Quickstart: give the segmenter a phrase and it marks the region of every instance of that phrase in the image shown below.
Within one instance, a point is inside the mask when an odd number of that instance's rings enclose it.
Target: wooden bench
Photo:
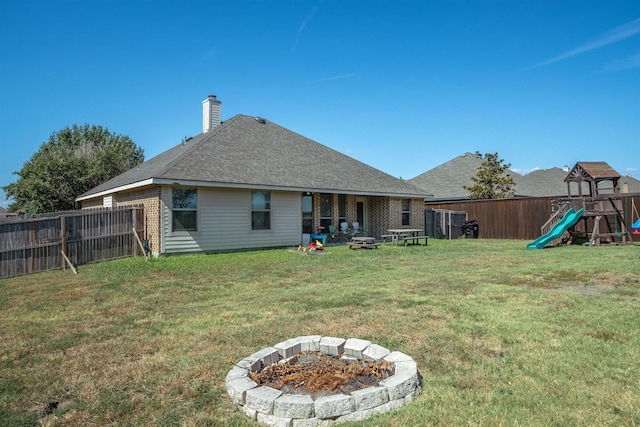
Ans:
[[[350,249],[353,248],[375,248],[377,249],[380,244],[375,242],[374,238],[370,237],[352,237],[352,241],[346,242]]]
[[[383,241],[383,243],[386,243],[388,238],[392,243],[395,242],[397,239],[397,235],[395,234],[384,234],[386,235],[381,235],[381,237]]]
[[[428,245],[428,240],[429,236],[423,235],[421,236],[399,236],[398,239],[399,241],[403,241],[405,246],[409,245],[409,241],[415,241],[416,244],[420,244],[419,241],[420,239],[424,239],[425,243],[425,246]]]

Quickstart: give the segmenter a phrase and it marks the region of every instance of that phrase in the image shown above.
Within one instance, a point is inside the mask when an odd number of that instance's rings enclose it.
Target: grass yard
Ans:
[[[158,426],[252,426],[256,424],[235,410],[225,392],[224,379],[233,363],[263,348],[303,334],[365,339],[413,357],[423,377],[423,393],[415,402],[395,411],[344,426],[497,425],[585,426],[589,425],[640,426],[640,247],[565,247],[543,250],[527,250],[525,241],[462,240],[448,241],[430,240],[428,247],[381,246],[378,250],[350,250],[344,246],[328,248],[324,255],[304,255],[283,249],[232,254],[181,256],[152,259],[133,258],[80,267],[77,277],[67,270],[0,281],[0,421],[3,426],[153,425]]]

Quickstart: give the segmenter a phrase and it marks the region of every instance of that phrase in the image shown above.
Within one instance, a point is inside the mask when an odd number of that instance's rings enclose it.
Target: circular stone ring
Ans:
[[[414,359],[400,352],[390,350],[366,340],[355,338],[347,339],[315,335],[293,338],[256,352],[235,364],[226,377],[225,383],[227,392],[239,409],[254,420],[269,426],[285,426],[290,427],[324,425],[342,422],[362,420],[376,413],[381,413],[396,409],[414,400],[421,391],[421,378]],[[324,394],[315,398],[311,395],[289,394],[267,386],[261,386],[251,379],[250,372],[260,372],[271,364],[283,362],[304,351],[317,352],[327,356],[336,356],[350,360],[359,360],[379,362],[392,362],[394,366],[394,374],[382,380],[375,386],[360,389],[347,393]]]

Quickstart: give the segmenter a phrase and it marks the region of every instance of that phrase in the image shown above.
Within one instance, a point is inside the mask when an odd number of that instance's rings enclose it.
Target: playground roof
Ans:
[[[585,180],[615,179],[621,178],[620,174],[605,162],[577,162],[575,166],[571,169],[565,179],[565,182],[572,182]]]

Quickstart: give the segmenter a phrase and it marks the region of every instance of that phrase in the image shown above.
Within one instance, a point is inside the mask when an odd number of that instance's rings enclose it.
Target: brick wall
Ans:
[[[144,206],[144,230],[143,239],[149,239],[149,244],[151,251],[154,255],[158,255],[161,249],[160,242],[160,204],[161,186],[156,186],[125,192],[114,194],[112,196],[112,206],[116,207],[140,205]],[[96,198],[82,201],[82,209],[98,208],[103,207],[104,197]]]
[[[424,229],[425,225],[425,220],[424,203],[423,199],[411,199],[411,227],[418,229]]]
[[[372,196],[367,199],[368,205],[368,215],[369,225],[368,234],[373,237],[380,238],[381,235],[386,234],[386,230],[389,228],[390,220],[390,209],[391,199],[387,197],[376,197]]]
[[[161,204],[161,186],[149,187],[133,191],[114,194],[113,206],[144,205],[144,238],[149,240],[149,244],[151,251],[154,255],[159,255],[161,248],[160,242],[161,230],[161,218],[160,214]]]
[[[407,228],[424,229],[424,203],[422,199],[411,199],[410,214],[411,217],[409,226],[402,225],[402,198],[389,198],[389,228]]]

